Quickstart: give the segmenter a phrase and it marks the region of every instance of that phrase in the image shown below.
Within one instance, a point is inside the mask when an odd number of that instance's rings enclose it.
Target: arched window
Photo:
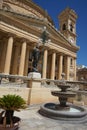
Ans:
[[[63,23],[62,30],[66,30],[66,25],[64,24]]]
[[[74,25],[70,24],[70,31],[73,32],[73,26]]]

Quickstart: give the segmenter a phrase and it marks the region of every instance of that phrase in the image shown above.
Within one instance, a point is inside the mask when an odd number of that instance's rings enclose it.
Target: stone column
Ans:
[[[46,78],[47,66],[47,57],[48,51],[46,49],[44,50],[43,63],[42,74],[42,78]]]
[[[0,66],[1,70],[1,73],[4,73],[5,60],[6,56],[7,46],[7,42],[6,44],[5,40],[3,40],[4,44],[2,46],[1,51],[1,55],[0,64],[1,68]],[[6,41],[7,41],[7,40],[6,39]]]
[[[24,72],[25,59],[26,53],[26,42],[25,40],[22,44],[21,55],[20,59],[19,72],[18,74],[22,76],[23,76]]]
[[[52,60],[51,73],[51,79],[55,80],[54,79],[55,77],[55,65],[56,57],[56,53],[54,51],[52,54]]]
[[[28,73],[28,69],[29,57],[29,48],[27,48],[26,56],[25,65],[24,75],[26,75],[27,77]]]
[[[74,80],[76,80],[76,58],[74,58]]]
[[[69,80],[69,76],[70,68],[70,57],[68,55],[66,58],[66,80]]]
[[[46,78],[50,79],[51,71],[50,73],[51,67],[51,55],[49,55],[48,60],[48,67],[47,65],[48,69],[47,67],[48,75],[48,77]]]
[[[12,65],[12,74],[17,74],[18,61],[19,52],[20,50],[19,51],[19,46],[16,45],[15,48],[14,57]]]
[[[63,72],[62,73],[63,69],[63,56],[61,54],[59,57],[59,71],[58,75],[59,73],[58,78],[61,79],[61,75]]]
[[[10,70],[11,60],[12,53],[13,41],[13,37],[11,35],[8,40],[7,50],[6,55],[5,63],[4,72],[5,74],[9,74]]]

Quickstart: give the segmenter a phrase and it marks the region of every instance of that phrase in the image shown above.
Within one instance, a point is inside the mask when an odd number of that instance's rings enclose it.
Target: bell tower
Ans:
[[[76,25],[77,15],[74,10],[70,9],[71,8],[67,8],[61,12],[58,17],[59,21],[59,29],[62,34],[73,44],[76,44]]]

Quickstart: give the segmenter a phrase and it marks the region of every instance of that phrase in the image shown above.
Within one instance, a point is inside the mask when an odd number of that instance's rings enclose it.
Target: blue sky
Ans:
[[[49,15],[53,20],[56,28],[58,28],[59,23],[58,22],[58,14],[67,7],[69,7],[73,9],[74,9],[78,16],[76,29],[77,31],[77,45],[80,46],[80,49],[77,54],[77,64],[79,65],[83,65],[87,66],[87,57],[86,59],[87,53],[87,0],[31,0],[35,3],[41,7],[45,10],[47,10],[47,11]]]

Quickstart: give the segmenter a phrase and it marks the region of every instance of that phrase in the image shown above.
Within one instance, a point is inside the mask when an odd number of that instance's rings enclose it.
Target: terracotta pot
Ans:
[[[19,127],[17,126],[10,127],[6,127],[0,126],[0,130],[18,130]]]
[[[10,124],[6,124],[6,126],[3,126],[3,116],[2,119],[0,121],[0,130],[17,130],[19,128],[19,124],[21,119],[19,117],[13,116],[12,120],[13,122],[13,126],[11,128]]]

